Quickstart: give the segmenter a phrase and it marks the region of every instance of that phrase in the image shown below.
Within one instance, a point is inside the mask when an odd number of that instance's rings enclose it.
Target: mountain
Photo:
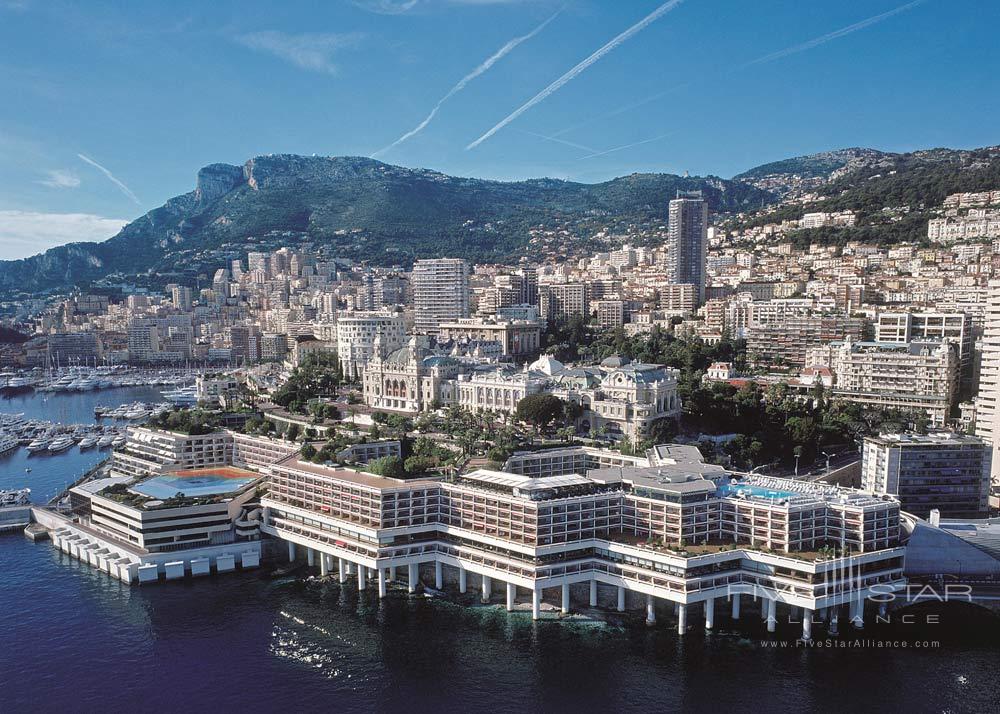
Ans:
[[[866,148],[848,148],[786,159],[761,165],[737,175],[734,179],[777,194],[783,198],[794,198],[848,172],[877,165],[893,155],[878,150]]]
[[[271,155],[256,157],[239,166],[215,163],[199,170],[195,190],[172,199],[129,224],[106,242],[69,244],[21,261],[0,261],[0,294],[56,292],[97,282],[193,282],[250,250],[267,250],[307,240],[331,256],[388,265],[406,265],[418,257],[457,256],[480,262],[516,262],[521,259],[568,258],[611,247],[625,235],[643,231],[648,241],[663,233],[668,201],[680,190],[702,190],[713,212],[728,214],[728,226],[736,228],[800,218],[805,212],[852,210],[857,214],[857,227],[798,230],[789,235],[795,242],[845,242],[851,240],[887,243],[924,238],[927,222],[949,193],[1000,189],[1000,146],[969,150],[933,149],[898,154],[857,147],[786,159],[755,167],[731,179],[638,173],[593,185],[550,179],[505,182],[456,177],[429,170],[393,166],[366,158]]]
[[[920,240],[925,239],[928,219],[937,214],[944,199],[950,194],[1000,189],[1000,146],[966,150],[941,148],[902,153],[887,153],[853,149],[848,152],[865,152],[848,158],[841,167],[829,170],[824,174],[816,155],[769,165],[814,168],[816,181],[809,194],[740,218],[736,225],[759,225],[801,218],[805,212],[853,210],[857,217],[857,226],[850,228],[829,227],[803,230],[792,233],[792,239],[800,243],[823,242],[843,243],[853,240],[882,243]],[[788,173],[784,188],[771,184],[770,191],[789,198],[793,173]],[[760,186],[758,168],[741,176],[753,174],[754,186]]]
[[[515,261],[523,256],[538,258],[550,251],[571,255],[591,250],[593,236],[637,224],[663,225],[668,201],[680,190],[702,189],[713,211],[732,212],[774,203],[775,195],[747,183],[712,177],[683,177],[666,174],[635,174],[595,185],[549,179],[503,182],[448,176],[434,171],[393,166],[366,158],[269,155],[250,159],[242,167],[215,163],[198,171],[196,188],[126,225],[117,235],[102,243],[77,243],[55,248],[28,259],[0,262],[0,292],[60,290],[119,273],[129,276],[148,271],[177,273],[179,265],[191,270],[221,268],[217,253],[238,254],[263,242],[305,238],[328,249],[332,255],[386,264],[407,263],[418,257],[449,255],[480,261]]]

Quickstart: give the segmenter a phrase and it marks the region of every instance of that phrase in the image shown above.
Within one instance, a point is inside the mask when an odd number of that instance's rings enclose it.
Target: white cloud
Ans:
[[[102,241],[115,235],[129,221],[82,213],[47,213],[13,210],[0,210],[0,259],[17,259],[31,256],[56,246],[78,241]]]
[[[47,170],[47,178],[37,182],[41,184],[53,188],[76,188],[80,186],[81,182],[80,178],[70,171],[63,169]]]
[[[292,34],[276,31],[262,31],[236,36],[236,41],[251,49],[266,52],[307,70],[335,74],[339,68],[332,61],[334,54],[341,50],[356,47],[363,38],[362,33],[310,33]]]
[[[374,13],[386,15],[395,15],[404,14],[418,5],[419,0],[353,0],[353,4],[360,8]]]

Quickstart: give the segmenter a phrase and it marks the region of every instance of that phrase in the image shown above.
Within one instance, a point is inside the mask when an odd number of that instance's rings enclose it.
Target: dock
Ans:
[[[49,539],[49,532],[45,527],[37,523],[33,523],[24,528],[24,535],[32,541],[41,541]]]

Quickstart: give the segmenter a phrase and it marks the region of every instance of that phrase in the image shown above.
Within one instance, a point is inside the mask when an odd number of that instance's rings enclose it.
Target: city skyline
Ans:
[[[273,16],[251,6],[238,18],[230,5],[120,11],[96,4],[84,10],[25,1],[0,5],[5,23],[0,35],[10,50],[0,77],[0,89],[15,102],[0,119],[0,213],[7,258],[25,256],[61,242],[107,238],[125,222],[190,189],[197,168],[218,161],[240,163],[254,155],[275,152],[376,156],[389,163],[435,169],[456,175],[508,179],[548,176],[591,182],[641,170],[727,176],[768,161],[851,145],[900,150],[938,146],[971,147],[996,143],[988,121],[997,100],[980,89],[996,69],[996,58],[986,50],[989,8],[962,14],[937,1],[832,4],[805,14],[771,2],[744,18],[733,2],[651,2],[614,8],[594,2],[343,2],[308,16],[295,7]],[[924,62],[925,50],[945,43],[954,51],[936,54],[933,68]],[[976,110],[958,114],[946,110],[954,102]],[[723,119],[726,105],[738,107],[737,120]],[[850,98],[851,121],[844,123],[844,97]],[[37,49],[49,42],[60,49],[43,55]],[[950,102],[925,102],[936,93]]]

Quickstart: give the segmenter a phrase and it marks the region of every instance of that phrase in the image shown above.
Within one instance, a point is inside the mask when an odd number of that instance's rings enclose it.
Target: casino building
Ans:
[[[679,417],[681,409],[676,370],[659,365],[635,363],[616,357],[606,359],[598,365],[574,367],[566,366],[549,356],[544,356],[524,367],[511,364],[489,364],[470,366],[434,349],[427,338],[415,337],[405,346],[388,352],[377,347],[361,378],[366,405],[376,409],[412,414],[431,409],[435,405],[457,405],[472,411],[492,411],[513,414],[519,401],[530,394],[549,393],[580,407],[575,427],[582,433],[602,431],[612,438],[643,439],[657,420]]]
[[[526,593],[534,618],[539,618],[544,591],[557,590],[562,613],[571,611],[571,588],[589,589],[589,604],[596,607],[602,595],[624,611],[629,593],[645,598],[647,622],[655,622],[657,603],[674,603],[680,633],[686,629],[689,611],[703,614],[706,629],[714,627],[716,607],[724,603],[738,619],[742,601],[760,601],[771,632],[775,628],[778,607],[801,608],[802,638],[810,638],[815,619],[827,619],[829,631],[836,631],[843,609],[856,627],[862,626],[867,598],[904,587],[899,504],[893,499],[826,485],[732,474],[703,461],[695,448],[662,444],[640,459],[583,447],[513,455],[502,471],[478,470],[441,480],[399,480],[304,462],[291,455],[272,465],[268,492],[262,500],[261,531],[286,542],[291,560],[301,553],[325,575],[335,569],[341,583],[354,574],[361,590],[374,581],[381,597],[401,570],[411,593],[421,585],[421,568],[441,590],[446,569],[457,571],[459,590],[464,594],[473,582],[486,602],[502,585],[508,610]]]

